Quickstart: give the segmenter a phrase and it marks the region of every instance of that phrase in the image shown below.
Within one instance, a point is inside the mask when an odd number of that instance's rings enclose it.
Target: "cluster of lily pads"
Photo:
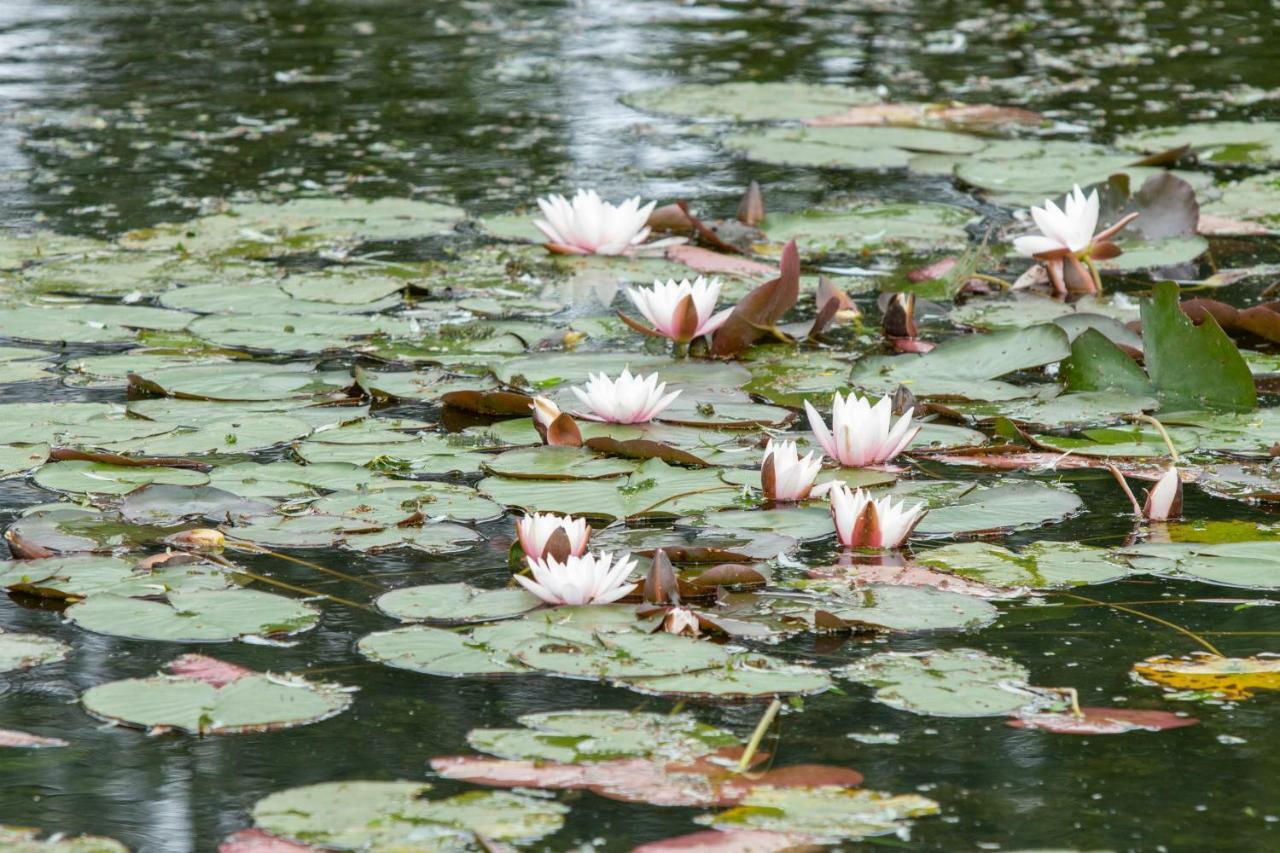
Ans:
[[[1143,575],[1259,590],[1280,589],[1270,528],[1250,524],[1211,542],[1177,521],[1185,484],[1213,496],[1257,504],[1276,502],[1280,409],[1269,403],[1276,356],[1237,345],[1280,341],[1280,310],[1180,298],[1179,285],[1130,273],[1188,264],[1211,246],[1205,235],[1267,231],[1272,213],[1243,205],[1274,173],[1222,184],[1184,159],[1247,147],[1252,164],[1280,158],[1272,126],[1171,129],[1102,146],[1043,136],[1042,118],[1020,111],[875,104],[853,89],[750,86],[652,92],[635,103],[662,112],[729,119],[724,146],[757,161],[829,168],[905,168],[948,174],[1004,205],[1032,204],[1031,223],[993,224],[978,241],[970,211],[936,204],[836,203],[818,210],[773,214],[753,186],[732,218],[698,217],[687,204],[608,203],[592,192],[540,200],[541,216],[475,218],[442,202],[324,198],[248,204],[102,241],[44,233],[0,239],[6,302],[0,310],[0,380],[29,402],[0,403],[0,471],[43,491],[4,532],[14,559],[0,565],[0,584],[20,602],[38,598],[83,631],[164,643],[291,642],[337,607],[375,607],[389,623],[354,643],[363,659],[435,678],[582,678],[681,702],[793,702],[845,682],[867,687],[875,701],[918,715],[1006,717],[1014,728],[1096,734],[1175,729],[1196,720],[1164,709],[1081,708],[1070,685],[1037,686],[1020,663],[968,648],[854,653],[836,667],[773,647],[794,636],[840,633],[863,641],[907,633],[976,631],[1027,601],[1039,605],[1082,587]],[[565,710],[470,733],[475,755],[433,757],[439,775],[497,788],[584,789],[615,800],[716,809],[695,819],[713,832],[641,849],[778,849],[898,833],[946,804],[863,789],[856,771],[822,766],[760,768],[759,745],[681,714]],[[525,793],[478,791],[437,799],[425,783],[340,780],[271,794],[232,844],[281,843],[280,849],[477,849],[492,842],[530,843],[560,830],[567,805]],[[87,718],[190,737],[316,724],[349,708],[352,688],[185,653],[155,677],[103,682],[80,696]],[[496,536],[512,536],[508,584],[422,583],[395,588],[332,565],[336,554],[459,555]],[[1040,539],[1011,551],[999,541],[1088,511],[1061,471],[1108,471],[1134,502],[1134,537],[1121,549]],[[1275,658],[1228,658],[1207,644],[1203,656],[1151,658],[1134,666],[1141,683],[1231,700],[1280,685]],[[0,671],[65,660],[75,646],[32,633],[0,633]],[[247,569],[242,554],[306,565],[366,595],[357,602]],[[2,732],[10,747],[59,746],[36,733]],[[1128,478],[1152,483],[1145,502],[1133,496]]]

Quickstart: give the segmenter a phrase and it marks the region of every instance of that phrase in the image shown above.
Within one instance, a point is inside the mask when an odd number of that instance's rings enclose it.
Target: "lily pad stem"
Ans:
[[[232,545],[238,549],[253,553],[257,553],[308,567],[342,579],[351,582],[382,591],[383,587],[366,579],[350,575],[321,565],[310,561],[272,551],[254,543],[242,540],[235,540],[228,538],[228,544]]]
[[[303,594],[309,597],[317,597],[332,601],[350,607],[365,610],[372,609],[367,605],[275,579],[253,572],[215,555],[207,555],[206,558],[223,566],[233,572],[249,578],[254,581]]]
[[[1107,467],[1130,501],[1132,505],[1135,516],[1140,519],[1143,518],[1142,506],[1140,505],[1123,475],[1115,465],[1109,464]]]
[[[1012,290],[1013,284],[1004,279],[991,275],[975,272],[971,272],[967,277],[973,279],[984,281],[998,286],[1005,290]]]
[[[1103,289],[1100,273],[1091,256],[1085,255],[1084,262],[1089,271],[1094,283],[1097,295],[1102,295]]]
[[[1193,640],[1214,655],[1220,657],[1224,657],[1221,651],[1199,635],[1180,625],[1145,612],[1116,603],[1101,601],[1073,593],[1059,592],[1058,594],[1073,599],[1107,607],[1154,622],[1176,631]]]
[[[1152,416],[1144,414],[1138,414],[1137,419],[1147,422],[1154,426],[1161,436],[1169,451],[1173,463],[1179,462],[1179,455],[1164,425],[1156,418]]]
[[[758,749],[767,731],[782,707],[782,702],[775,697],[764,713],[753,733],[743,753],[736,769],[740,773],[746,772],[751,765],[751,761]]]

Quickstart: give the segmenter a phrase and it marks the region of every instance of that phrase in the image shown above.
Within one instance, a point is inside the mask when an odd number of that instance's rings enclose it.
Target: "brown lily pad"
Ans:
[[[547,789],[588,790],[608,799],[661,806],[722,807],[735,805],[759,786],[775,788],[860,785],[864,777],[855,770],[825,765],[798,765],[759,772],[736,773],[736,763],[742,752],[740,747],[730,747],[688,763],[668,763],[636,758],[578,764],[496,759],[479,756],[448,756],[431,759],[431,767],[445,777],[498,787],[527,787]],[[758,766],[768,756],[757,751],[753,766]]]

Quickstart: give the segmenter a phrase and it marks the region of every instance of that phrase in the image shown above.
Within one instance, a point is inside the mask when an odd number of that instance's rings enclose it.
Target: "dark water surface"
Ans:
[[[1089,128],[1097,139],[1134,127],[1200,119],[1280,116],[1280,7],[1273,2],[726,2],[432,2],[4,0],[0,7],[0,224],[108,237],[130,227],[194,216],[214,199],[262,193],[286,197],[309,191],[451,198],[474,212],[503,212],[528,205],[538,193],[593,185],[609,196],[684,197],[724,209],[751,175],[762,179],[777,207],[795,207],[848,188],[897,199],[964,200],[948,180],[752,168],[660,119],[623,107],[618,95],[675,81],[798,80],[884,86],[890,98],[983,100],[1026,105]],[[430,779],[429,757],[466,751],[465,733],[476,726],[511,726],[522,713],[589,707],[669,709],[672,703],[587,683],[535,676],[503,681],[433,678],[367,663],[352,651],[356,638],[390,624],[378,615],[326,603],[322,625],[288,649],[232,644],[199,649],[250,667],[320,675],[361,687],[351,710],[323,723],[275,733],[200,739],[97,727],[77,705],[78,692],[106,680],[147,675],[188,647],[113,639],[62,625],[54,613],[0,601],[0,627],[60,637],[75,645],[69,661],[0,678],[0,725],[70,739],[67,749],[0,752],[0,822],[107,835],[141,851],[213,850],[224,835],[246,826],[255,800],[286,787],[334,779]],[[1265,694],[1235,705],[1194,705],[1202,725],[1159,734],[1075,738],[1009,729],[1002,720],[915,717],[868,701],[864,688],[848,684],[783,717],[773,748],[780,763],[823,762],[858,768],[876,789],[922,793],[942,803],[943,817],[919,821],[908,840],[882,839],[848,849],[1271,850],[1280,846],[1280,699]],[[1075,685],[1085,703],[1178,708],[1129,678],[1131,663],[1152,654],[1192,652],[1194,644],[1168,629],[1101,607],[1020,610],[976,635],[898,638],[886,643],[791,641],[777,653],[838,663],[877,649],[979,648],[1023,662],[1037,685]],[[694,831],[693,810],[624,805],[586,795],[573,798],[567,826],[537,848],[627,850],[633,843]],[[486,527],[493,541],[458,558],[329,554],[320,561],[394,585],[500,578],[511,529],[509,519]],[[1280,650],[1280,619],[1275,608],[1167,603],[1149,609],[1202,632],[1230,656]],[[1109,477],[1093,472],[1063,474],[1091,508],[1084,518],[1013,537],[1120,544],[1133,529]],[[1225,596],[1223,588],[1145,579],[1093,589],[1089,594],[1116,601]],[[272,577],[363,601],[369,591],[262,558],[248,564]],[[1188,516],[1274,521],[1272,514],[1190,492]],[[749,734],[761,708],[697,706],[701,719]],[[0,504],[13,511],[52,498],[32,485],[0,483]],[[846,735],[874,731],[900,734],[898,744],[864,745]],[[90,398],[50,386],[32,393],[38,399]],[[825,545],[801,556],[829,558]],[[443,780],[443,793],[466,788]]]

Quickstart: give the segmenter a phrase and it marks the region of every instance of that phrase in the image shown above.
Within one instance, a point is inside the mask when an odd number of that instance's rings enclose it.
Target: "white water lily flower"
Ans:
[[[1136,217],[1138,213],[1130,213],[1103,231],[1095,233],[1100,213],[1100,202],[1096,188],[1087,197],[1076,184],[1061,209],[1049,198],[1043,207],[1030,207],[1030,214],[1041,234],[1022,235],[1014,239],[1014,248],[1018,253],[1042,261],[1056,292],[1065,294],[1067,289],[1064,273],[1064,263],[1071,262],[1082,280],[1088,282],[1093,290],[1101,285],[1092,269],[1084,270],[1081,259],[1094,258],[1103,259],[1117,257],[1122,252],[1110,239]]]
[[[863,467],[887,463],[906,449],[921,429],[910,424],[914,408],[908,409],[893,423],[892,400],[887,396],[872,406],[868,399],[852,393],[845,399],[837,391],[833,403],[832,427],[830,431],[816,409],[806,400],[804,404],[813,434],[828,455],[845,467]]]
[[[685,634],[695,637],[700,635],[700,623],[695,613],[687,608],[679,607],[671,607],[664,616],[663,627],[665,631],[675,634]]]
[[[1171,466],[1167,472],[1159,479],[1148,493],[1143,508],[1143,517],[1153,521],[1166,521],[1181,515],[1183,495],[1183,488],[1176,466]]]
[[[621,556],[615,564],[611,554],[597,553],[569,557],[564,563],[551,558],[540,559],[528,558],[528,563],[533,575],[532,580],[520,574],[515,576],[516,581],[544,602],[551,605],[580,605],[612,603],[632,592],[637,585],[626,580],[636,564],[633,558]]]
[[[591,534],[591,530],[585,519],[546,513],[533,513],[516,521],[517,537],[526,556],[539,560],[548,555],[562,560],[585,553]],[[558,532],[563,536],[556,536]]]
[[[763,489],[766,499],[777,502],[792,502],[807,499],[814,490],[814,480],[821,468],[821,459],[814,459],[814,452],[808,453],[803,459],[799,458],[796,443],[792,441],[781,441],[775,444],[771,439],[766,447],[761,467]]]
[[[715,308],[722,285],[716,277],[710,280],[700,276],[691,283],[688,279],[678,282],[669,279],[665,284],[657,279],[651,288],[628,288],[628,296],[636,307],[652,326],[650,333],[683,343],[714,332],[727,321],[733,310],[732,306],[715,314]],[[636,324],[634,328],[643,328]]]
[[[677,390],[665,395],[666,383],[659,383],[657,373],[645,377],[630,374],[629,368],[625,368],[617,380],[610,380],[605,373],[590,374],[585,389],[574,387],[572,391],[591,413],[583,416],[604,422],[626,424],[647,423],[673,403],[682,391]]]
[[[1053,252],[1065,251],[1074,254],[1082,253],[1093,242],[1100,209],[1099,197],[1095,189],[1086,197],[1077,184],[1071,193],[1066,196],[1064,208],[1060,208],[1050,199],[1046,200],[1044,207],[1030,207],[1030,213],[1041,234],[1017,237],[1014,241],[1015,249],[1021,254],[1032,257]]]
[[[874,501],[862,488],[852,492],[844,483],[835,483],[828,493],[830,508],[839,541],[846,547],[859,548],[892,549],[902,545],[926,513],[923,503],[918,503],[907,509],[905,502],[895,504],[889,495]]]
[[[642,206],[640,197],[636,196],[617,205],[603,201],[595,191],[579,189],[571,201],[556,193],[537,201],[545,219],[535,220],[534,224],[548,239],[548,248],[559,253],[576,254],[621,255],[642,242],[648,235],[650,230],[646,223],[656,204],[652,202]]]

